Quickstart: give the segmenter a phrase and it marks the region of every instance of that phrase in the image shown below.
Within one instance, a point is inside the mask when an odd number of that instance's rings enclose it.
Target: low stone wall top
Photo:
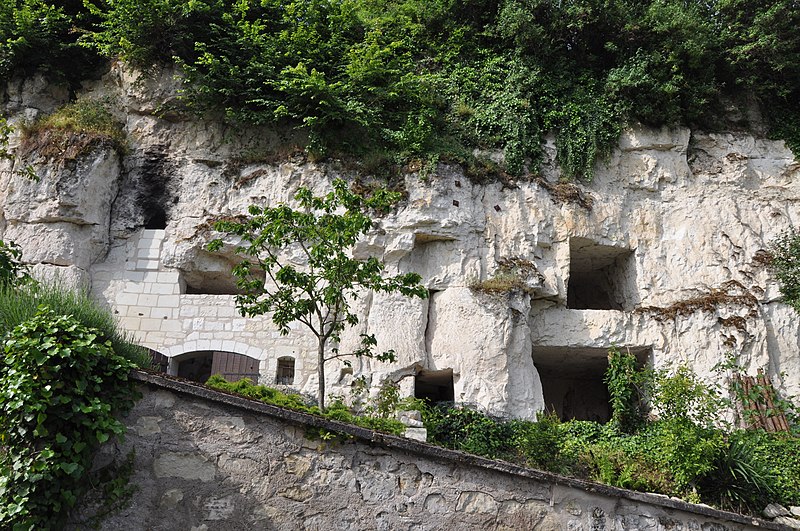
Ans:
[[[97,464],[123,458],[135,449],[135,464],[131,481],[137,488],[129,507],[103,520],[102,529],[139,530],[237,530],[241,529],[312,530],[354,529],[399,530],[528,530],[676,530],[718,531],[754,529],[785,529],[779,525],[655,495],[614,488],[485,459],[308,415],[221,393],[199,385],[137,371],[143,396],[126,419],[129,430],[124,441],[103,446]],[[352,438],[344,443],[313,441],[303,436],[310,426],[347,433]]]

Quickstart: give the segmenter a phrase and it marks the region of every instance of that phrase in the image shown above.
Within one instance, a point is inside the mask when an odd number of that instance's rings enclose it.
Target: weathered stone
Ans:
[[[300,502],[303,502],[313,497],[314,495],[310,489],[302,487],[290,487],[278,491],[278,495],[288,499]]]
[[[137,421],[136,425],[131,428],[140,436],[146,437],[161,432],[159,424],[163,419],[160,417],[153,417],[148,416],[144,417],[140,417]]]
[[[800,519],[793,518],[786,516],[777,516],[773,521],[779,524],[784,525],[792,529],[800,529]]]
[[[409,427],[403,432],[403,436],[410,439],[423,442],[427,442],[427,429],[423,427]]]
[[[168,509],[176,507],[184,498],[184,493],[179,489],[170,489],[165,492],[161,497],[160,506]]]
[[[773,503],[768,504],[761,513],[767,518],[773,519],[780,516],[791,516],[791,513],[786,508],[779,504]]]
[[[214,464],[209,462],[205,457],[196,453],[187,453],[165,452],[155,458],[153,462],[153,471],[156,477],[162,478],[173,477],[189,480],[212,481],[215,476],[215,468]]]
[[[800,507],[796,506],[790,506],[789,509],[790,512],[793,516],[800,517]]]
[[[660,369],[684,360],[705,378],[717,378],[712,367],[732,353],[750,375],[763,366],[784,396],[800,394],[800,357],[796,343],[800,326],[791,308],[781,302],[777,281],[761,259],[770,242],[800,217],[800,166],[784,143],[741,132],[708,133],[677,126],[652,129],[637,126],[624,130],[617,149],[597,168],[592,183],[561,184],[553,135],[546,139],[541,181],[475,184],[456,166],[440,164],[423,180],[413,173],[404,177],[407,199],[355,247],[356,257],[378,256],[391,272],[418,271],[432,296],[425,300],[367,292],[353,304],[361,323],[341,336],[343,352],[356,345],[361,333],[375,334],[381,350],[394,349],[399,360],[392,365],[359,358],[351,367],[329,363],[328,392],[347,396],[358,376],[366,376],[373,395],[385,378],[402,382],[404,393],[413,395],[415,378],[424,371],[452,371],[455,402],[476,404],[493,414],[532,419],[547,405],[594,415],[598,400],[590,390],[603,385],[596,357],[613,345],[633,348]],[[294,324],[290,335],[281,336],[267,316],[246,320],[237,315],[232,294],[188,294],[190,286],[230,287],[235,241],[228,241],[222,255],[205,252],[212,219],[243,213],[250,203],[269,205],[289,201],[300,185],[325,194],[333,177],[353,177],[339,167],[295,159],[240,164],[242,152],[269,152],[277,143],[277,133],[259,127],[231,132],[226,125],[176,112],[156,116],[166,103],[179,109],[178,81],[169,68],[145,76],[116,61],[100,80],[87,81],[77,96],[113,99],[131,148],[123,158],[112,149],[96,148],[67,165],[32,157],[0,172],[0,236],[22,245],[24,258],[41,275],[63,274],[72,284],[91,283],[93,292],[143,344],[168,356],[172,373],[177,373],[183,354],[201,351],[237,352],[257,360],[261,382],[275,384],[279,357],[295,360],[294,388],[316,393],[316,344],[312,336]],[[6,109],[12,124],[51,111],[69,99],[69,91],[39,75],[9,82]],[[752,304],[723,303],[671,314],[663,309],[701,298],[728,285],[752,295]],[[560,355],[570,360],[570,367],[590,374],[590,385],[543,388],[542,380]],[[498,292],[472,290],[504,275],[517,281]],[[587,294],[610,290],[608,308],[580,302]],[[12,171],[32,162],[42,178],[36,183]]]
[[[211,521],[226,520],[232,515],[235,509],[235,503],[233,497],[227,497],[223,498],[212,498],[204,503],[203,507],[206,512],[205,519]]]
[[[494,498],[489,494],[481,492],[462,492],[456,504],[456,510],[468,513],[481,513],[496,514],[498,510],[498,504]]]
[[[161,432],[130,429],[125,439],[105,446],[101,455],[122,456],[135,447],[137,463],[130,480],[137,489],[129,506],[103,520],[103,529],[192,529],[205,525],[210,529],[365,529],[540,529],[628,530],[665,529],[692,531],[742,531],[748,529],[779,529],[778,525],[656,496],[556,476],[446,450],[387,435],[374,439],[360,430],[296,412],[272,408],[264,404],[143,373],[134,373],[134,378],[149,382],[142,390],[144,396],[125,419],[129,427],[148,425],[144,418],[160,418]],[[322,421],[327,429],[337,429],[354,436],[348,443],[302,449],[304,427]],[[251,445],[208,431],[220,416],[242,418],[237,430],[271,443]],[[154,407],[155,397],[167,395],[166,388],[175,399],[169,406]],[[216,469],[205,456],[218,456]]]

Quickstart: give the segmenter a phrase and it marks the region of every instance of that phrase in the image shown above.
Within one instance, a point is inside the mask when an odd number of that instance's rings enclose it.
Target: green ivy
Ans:
[[[127,360],[115,354],[110,343],[96,330],[87,328],[71,317],[57,314],[43,306],[33,318],[15,327],[3,342],[4,363],[0,369],[0,467],[0,527],[17,530],[58,528],[63,524],[67,514],[88,487],[84,478],[91,468],[94,452],[99,445],[124,432],[124,425],[115,417],[130,408],[136,396],[135,387],[127,376],[134,366]]]
[[[771,256],[770,266],[779,283],[784,302],[792,307],[795,311],[800,312],[800,234],[793,229],[784,232],[771,242],[769,248]]]

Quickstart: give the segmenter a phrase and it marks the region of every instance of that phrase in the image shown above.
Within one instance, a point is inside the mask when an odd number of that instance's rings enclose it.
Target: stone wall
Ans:
[[[127,418],[128,432],[123,443],[106,444],[97,458],[98,466],[135,452],[135,465],[131,481],[136,488],[130,506],[104,520],[102,530],[188,531],[265,529],[270,530],[545,530],[618,530],[728,531],[751,529],[783,529],[778,525],[654,495],[613,488],[495,462],[290,411],[217,392],[201,386],[137,372],[144,395]],[[303,436],[308,427],[323,427],[351,434],[346,443],[312,441]],[[73,518],[75,528],[91,511],[86,509]]]

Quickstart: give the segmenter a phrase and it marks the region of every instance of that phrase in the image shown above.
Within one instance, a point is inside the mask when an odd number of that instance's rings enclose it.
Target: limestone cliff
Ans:
[[[366,293],[360,302],[361,324],[342,338],[344,350],[365,330],[376,334],[380,347],[397,351],[399,362],[389,365],[368,360],[329,369],[330,393],[347,394],[354,378],[364,374],[374,386],[388,376],[400,382],[405,392],[446,393],[451,380],[454,400],[477,404],[496,414],[531,418],[545,406],[581,419],[606,416],[602,375],[608,346],[629,347],[643,362],[664,368],[685,361],[710,378],[713,366],[730,353],[751,373],[763,367],[787,396],[800,393],[799,319],[780,299],[777,285],[761,258],[769,241],[799,221],[800,165],[782,143],[739,132],[708,133],[681,128],[654,130],[634,127],[626,131],[611,158],[598,167],[592,183],[561,184],[552,144],[540,178],[512,183],[473,184],[457,167],[440,165],[430,174],[407,173],[403,179],[408,198],[354,252],[381,256],[391,271],[418,271],[431,292],[428,301]],[[171,71],[145,79],[116,62],[100,81],[85,83],[79,97],[106,100],[124,126],[130,144],[126,154],[100,145],[74,160],[56,162],[35,155],[3,166],[0,188],[0,238],[17,241],[39,274],[56,274],[87,283],[142,343],[168,357],[172,373],[201,352],[229,352],[255,359],[262,383],[274,384],[286,361],[294,362],[293,386],[312,392],[315,388],[314,342],[299,329],[283,338],[267,319],[244,319],[235,312],[229,272],[233,257],[204,252],[214,218],[242,213],[249,204],[287,202],[300,185],[324,192],[333,178],[353,175],[339,163],[314,163],[298,155],[275,156],[277,147],[287,142],[271,130],[238,130],[217,121],[196,118],[182,110]],[[6,108],[13,124],[52,111],[67,101],[69,93],[36,77],[9,83]],[[500,273],[517,278],[526,288],[497,293],[470,289]],[[17,171],[31,163],[41,180],[32,181]]]

